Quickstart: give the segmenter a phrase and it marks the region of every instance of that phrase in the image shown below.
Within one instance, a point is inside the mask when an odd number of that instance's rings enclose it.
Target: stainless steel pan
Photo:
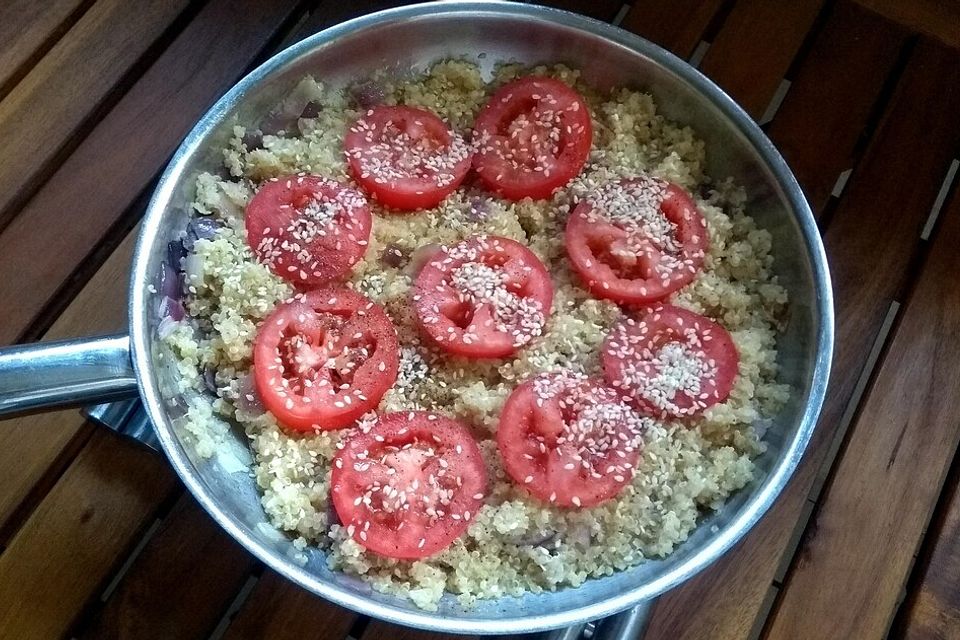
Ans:
[[[11,349],[0,352],[0,415],[59,404],[98,401],[139,392],[164,452],[193,495],[226,531],[273,569],[316,594],[354,610],[395,623],[448,632],[483,634],[524,632],[571,627],[562,637],[574,638],[587,622],[637,607],[600,627],[607,637],[631,637],[642,622],[644,607],[656,596],[697,574],[743,536],[775,500],[802,456],[822,404],[833,346],[833,310],[827,265],[814,219],[799,187],[783,159],[750,117],[713,83],[672,54],[618,28],[569,13],[534,6],[496,2],[452,2],[410,6],[369,15],[326,30],[278,54],[240,82],[201,119],[174,156],[156,188],[140,232],[130,283],[130,335]],[[319,550],[310,552],[305,566],[295,561],[292,543],[267,524],[254,483],[245,470],[251,459],[240,432],[212,460],[200,460],[183,444],[176,422],[184,404],[176,389],[176,372],[157,341],[158,299],[147,289],[161,267],[168,241],[175,239],[188,222],[195,174],[219,165],[219,151],[234,122],[253,124],[308,72],[336,86],[383,68],[410,69],[449,57],[472,59],[488,69],[501,60],[528,63],[561,61],[581,69],[587,81],[600,88],[626,84],[651,91],[665,116],[691,126],[707,143],[707,172],[716,178],[733,177],[748,190],[750,214],[773,235],[777,274],[790,293],[789,320],[780,341],[781,379],[792,387],[791,400],[767,431],[768,451],[758,461],[759,479],[732,497],[721,511],[706,518],[674,554],[574,588],[482,602],[476,609],[465,610],[445,598],[438,612],[425,612],[398,598],[375,593],[357,579],[329,571]]]

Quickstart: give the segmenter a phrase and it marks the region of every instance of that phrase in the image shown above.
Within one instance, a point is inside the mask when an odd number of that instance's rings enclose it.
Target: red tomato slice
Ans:
[[[380,106],[366,112],[349,130],[343,141],[352,175],[373,198],[388,206],[404,210],[415,210],[436,206],[459,186],[470,167],[472,155],[469,146],[461,135],[454,132],[436,115],[424,109],[404,106]]]
[[[474,165],[480,178],[488,188],[507,199],[519,200],[525,197],[544,199],[578,175],[587,159],[592,143],[592,126],[589,110],[584,100],[574,89],[555,79],[531,76],[515,80],[497,90],[475,119],[474,142],[476,150]]]
[[[638,319],[629,318],[619,323],[608,336],[601,351],[604,376],[613,387],[631,395],[641,410],[651,415],[681,417],[694,415],[728,398],[738,372],[739,356],[729,332],[711,319],[673,305],[658,305]]]
[[[482,504],[487,485],[486,470],[480,451],[468,428],[455,420],[422,410],[383,415],[374,423],[361,424],[359,431],[348,438],[334,460],[332,475],[332,498],[338,516],[350,535],[367,549],[391,558],[414,559],[430,556],[444,549],[463,533]]]
[[[495,236],[479,235],[470,238],[452,247],[445,247],[421,269],[413,289],[413,300],[421,327],[442,348],[452,353],[474,358],[496,358],[508,356],[542,333],[553,300],[553,289],[549,274],[542,262],[526,247],[511,239]]]
[[[260,261],[268,266],[274,273],[296,285],[312,288],[343,276],[362,258],[366,250],[372,221],[366,198],[361,193],[338,182],[313,175],[300,174],[270,181],[262,185],[247,206],[245,220],[248,243]]]
[[[584,507],[597,505],[616,496],[631,480],[642,442],[642,435],[652,420],[638,413],[615,391],[596,378],[566,372],[538,376],[519,385],[509,397],[502,411],[497,432],[497,443],[507,472],[515,482],[539,499],[565,507]]]
[[[708,233],[703,216],[689,196],[678,186],[656,178],[638,177],[604,185],[577,206],[567,222],[565,240],[569,260],[590,292],[597,297],[611,300],[624,304],[646,303],[661,300],[692,281],[703,264],[708,245]]]
[[[334,429],[350,425],[364,413],[374,408],[396,380],[399,363],[399,349],[395,329],[382,308],[360,294],[344,288],[325,288],[298,295],[278,306],[259,328],[254,349],[254,370],[257,389],[264,405],[284,425],[296,430],[309,432]]]

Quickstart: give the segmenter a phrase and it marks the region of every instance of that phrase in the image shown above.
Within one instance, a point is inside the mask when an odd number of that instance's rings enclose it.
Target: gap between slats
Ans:
[[[208,640],[221,640],[224,636],[229,626],[233,619],[247,601],[253,590],[261,579],[260,570],[251,574],[240,590],[231,602],[210,635]]]
[[[936,244],[936,232],[932,237],[929,230],[934,227],[944,202],[950,193],[954,193],[954,198],[960,197],[957,192],[955,179],[958,162],[955,158],[950,164],[924,226],[924,235],[933,239],[921,241],[919,254],[910,266],[911,276],[908,280],[908,286],[897,296],[907,307],[907,317],[903,318],[904,326],[910,326],[907,340],[907,344],[913,346],[922,325],[918,325],[918,319],[926,317],[924,310],[919,308],[913,308],[915,294],[923,296],[922,300],[929,302],[933,299],[931,291],[933,273],[930,269],[943,266],[953,248],[942,244],[949,241],[945,238],[940,240],[940,245]],[[905,564],[897,567],[897,572],[893,575],[879,576],[878,580],[884,581],[886,586],[880,588],[881,595],[877,604],[868,604],[866,615],[873,626],[882,625],[884,629],[889,629],[897,610],[902,604],[911,575],[914,571],[917,558],[922,548],[930,523],[936,521],[938,504],[943,498],[941,491],[945,485],[937,487],[939,498],[930,493],[918,495],[915,498],[924,500],[933,499],[930,511],[915,515],[925,518],[922,527],[916,532],[911,531],[909,538],[904,536],[900,542],[907,547],[900,549],[899,562]],[[845,549],[849,552],[849,541],[837,537],[836,528],[839,506],[836,500],[849,500],[851,496],[845,494],[852,491],[854,495],[860,490],[852,488],[849,464],[845,470],[839,466],[831,469],[821,492],[829,498],[834,498],[834,504],[818,502],[810,519],[813,530],[804,533],[804,537],[816,540],[817,512],[827,508],[828,528],[829,543],[808,542],[806,552],[814,553],[818,568],[823,569],[838,565],[842,565],[844,561],[841,557]],[[785,580],[791,580],[791,572],[796,571],[803,575],[800,579],[802,586],[795,588],[800,590],[800,595],[781,590],[781,597],[793,596],[789,606],[789,613],[770,618],[767,628],[768,633],[775,629],[782,633],[792,629],[797,632],[796,618],[805,606],[797,601],[811,586],[810,567],[795,557]],[[869,373],[865,367],[865,374],[861,380],[870,375],[870,380],[862,386],[870,389],[883,380],[883,388],[890,388],[892,371],[899,367],[900,362],[886,363],[887,369],[882,368],[884,363],[888,360],[887,351],[898,344],[901,351],[905,348],[904,343],[898,342],[897,327],[902,322],[898,319],[890,322],[893,326],[890,336],[877,359],[878,365]],[[875,397],[868,393],[860,398],[855,395],[851,400],[844,418],[844,423],[848,424],[851,418],[855,421],[860,419],[860,414],[871,406],[873,413],[878,412],[877,403],[884,402],[883,396]],[[837,441],[844,441],[836,459],[841,460],[850,439],[849,434],[844,434],[842,427],[836,437]],[[838,491],[840,495],[833,496],[827,491],[832,491],[838,487],[831,487],[837,473],[842,473],[845,483]],[[947,469],[956,468],[958,456],[957,450],[952,450],[947,459]],[[914,425],[913,432],[905,443],[906,447],[917,446],[919,436]],[[887,467],[894,464],[903,433],[901,433],[894,446]],[[891,599],[891,590],[895,585],[888,583],[889,579],[902,579],[895,599]],[[955,240],[958,222],[955,216],[949,223]],[[885,603],[888,598],[893,606],[892,610],[882,609],[876,605]],[[919,341],[916,348],[929,350],[930,346]],[[939,418],[941,424],[938,434],[945,435],[944,426]],[[957,200],[953,205],[952,214],[958,213]],[[938,458],[930,463],[940,466],[942,459]],[[882,437],[889,439],[893,432],[887,431]],[[853,566],[860,566],[861,561],[855,560],[846,563],[853,562]],[[947,471],[941,480],[948,478],[951,472]],[[818,498],[817,493],[813,492],[810,499]],[[950,353],[944,353],[945,358],[951,358]],[[863,584],[859,584],[857,588],[868,588]],[[952,344],[956,345],[956,337],[954,334]],[[850,619],[844,619],[847,625],[851,624]],[[871,456],[867,454],[865,460],[870,460]],[[873,455],[873,462],[878,462],[877,458]],[[824,466],[828,470],[829,460]],[[848,492],[843,486],[851,487]],[[940,313],[935,309],[932,313]],[[825,605],[821,601],[820,608]],[[861,562],[869,562],[865,559]]]
[[[69,469],[69,465],[64,460],[64,465],[54,464],[42,478],[34,484],[34,488],[28,494],[15,515],[8,523],[5,535],[11,535],[26,520],[27,516],[33,509],[34,505],[40,504],[47,491],[59,482],[63,473]],[[64,457],[72,460],[75,454],[83,448],[93,430],[87,425],[80,430],[69,447],[60,452],[58,460]],[[273,37],[266,40],[263,50],[268,51],[271,47],[285,32],[286,28],[281,26],[276,31]],[[133,216],[125,215],[119,228],[124,231],[128,229]],[[140,206],[135,203],[133,207],[139,213]],[[144,201],[141,197],[140,204]]]
[[[53,146],[47,157],[43,158],[34,166],[27,168],[29,181],[18,184],[16,190],[7,196],[7,203],[0,207],[0,233],[4,230],[16,216],[17,212],[43,185],[62,163],[80,144],[144,72],[163,52],[167,47],[203,7],[204,1],[196,0],[185,7],[160,33],[129,66],[103,95],[75,124],[69,132]]]
[[[896,324],[902,304],[909,296],[911,284],[917,281],[930,247],[930,237],[949,194],[957,189],[956,177],[960,162],[953,158],[943,177],[941,184],[919,236],[920,241],[916,256],[909,266],[907,279],[908,288],[901,292],[891,303],[865,363],[860,372],[856,384],[832,438],[831,443],[808,495],[807,501],[798,519],[775,575],[774,586],[780,589],[791,569],[798,560],[796,554],[809,527],[813,525],[820,498],[832,475],[834,462],[840,458],[847,441],[849,428],[855,421],[863,405],[864,397],[884,360],[885,354],[895,334]],[[767,613],[758,618],[765,628],[772,607],[765,607]],[[845,180],[838,191],[843,190]]]
[[[900,604],[892,622],[888,638],[908,638],[912,640],[925,640],[945,636],[949,629],[956,628],[960,618],[960,614],[953,605],[955,600],[957,575],[954,569],[960,559],[960,548],[957,535],[960,510],[960,450],[954,456],[939,500],[925,534],[904,590],[906,596]],[[953,615],[943,616],[943,608],[953,608]]]
[[[37,63],[84,14],[93,5],[96,0],[81,0],[56,24],[40,39],[34,42],[28,54],[18,61],[9,58],[15,58],[17,54],[11,53],[6,55],[0,50],[0,101],[24,78]],[[9,40],[3,44],[12,47],[23,47],[26,43],[14,40]],[[21,37],[31,31],[31,25],[18,25]],[[53,11],[48,5],[41,10],[49,12]]]

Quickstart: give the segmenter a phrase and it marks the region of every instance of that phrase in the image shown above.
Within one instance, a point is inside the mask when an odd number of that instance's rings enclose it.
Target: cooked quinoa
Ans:
[[[588,578],[612,574],[650,558],[665,556],[686,539],[704,512],[720,508],[729,495],[753,480],[755,458],[765,447],[753,426],[777,414],[789,390],[777,382],[776,337],[788,296],[772,274],[771,237],[746,214],[744,192],[728,182],[711,182],[703,173],[705,148],[691,130],[662,118],[650,94],[624,88],[601,94],[579,80],[579,72],[560,66],[526,69],[510,65],[500,67],[489,84],[469,62],[440,62],[423,75],[401,81],[378,80],[386,102],[429,108],[459,131],[468,134],[474,115],[497,85],[527,73],[553,76],[577,88],[590,106],[594,129],[593,151],[582,174],[548,201],[507,202],[474,188],[461,188],[435,209],[414,213],[388,213],[371,201],[374,223],[365,258],[355,266],[348,285],[384,306],[396,326],[402,348],[397,384],[381,401],[379,412],[427,408],[470,423],[487,435],[480,443],[491,483],[485,503],[465,533],[442,553],[419,561],[394,560],[369,553],[330,518],[330,465],[343,430],[307,435],[286,431],[257,402],[251,386],[252,345],[259,323],[294,290],[255,259],[245,240],[244,207],[262,180],[306,171],[350,183],[341,144],[347,127],[361,115],[356,91],[328,89],[310,77],[303,80],[284,103],[317,106],[287,131],[259,137],[239,126],[224,153],[224,172],[198,176],[194,209],[224,225],[209,238],[196,240],[184,261],[187,317],[178,323],[166,319],[160,331],[178,358],[182,390],[217,390],[192,401],[184,425],[199,455],[210,457],[228,434],[215,415],[232,419],[247,434],[254,459],[253,471],[268,519],[292,537],[298,549],[313,544],[327,551],[330,568],[361,576],[378,590],[407,597],[424,609],[435,609],[445,590],[459,596],[461,602],[581,585]],[[613,303],[592,298],[576,281],[566,261],[563,240],[564,221],[576,202],[611,180],[645,173],[678,183],[692,194],[707,222],[710,244],[703,271],[670,301],[714,319],[729,330],[740,354],[739,375],[728,399],[687,423],[650,420],[634,480],[614,499],[591,509],[554,508],[529,496],[505,475],[494,438],[500,409],[515,385],[534,374],[563,368],[598,375],[600,344],[622,311]],[[408,296],[418,248],[428,244],[451,244],[478,232],[506,236],[527,245],[550,269],[556,293],[545,332],[511,358],[489,362],[457,359],[422,341]]]

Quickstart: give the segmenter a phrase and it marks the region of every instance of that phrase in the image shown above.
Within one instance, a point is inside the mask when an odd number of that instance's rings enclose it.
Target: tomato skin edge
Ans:
[[[516,487],[537,501],[550,506],[571,509],[589,508],[600,505],[617,497],[628,487],[633,477],[633,470],[619,469],[623,477],[618,479],[607,470],[602,477],[586,481],[582,478],[575,478],[562,486],[551,483],[551,471],[535,460],[538,454],[534,451],[532,460],[524,454],[525,441],[516,442],[517,437],[528,437],[527,430],[547,419],[544,412],[553,411],[551,401],[538,402],[533,391],[534,378],[528,378],[511,392],[502,410],[496,435],[497,448],[505,471]],[[597,387],[599,393],[618,398],[618,402],[623,402],[621,394],[606,386],[600,377],[584,378],[575,391],[577,395],[590,386]],[[631,451],[621,451],[624,455],[613,459],[629,463],[632,469],[641,455],[639,449]],[[548,443],[545,457],[552,459],[555,451]]]
[[[309,433],[341,429],[352,425],[365,413],[376,407],[382,396],[394,385],[399,369],[399,344],[395,329],[382,308],[352,290],[326,287],[302,294],[277,306],[258,327],[253,350],[253,367],[254,383],[261,401],[282,426],[295,431]],[[344,313],[341,303],[354,306],[353,311],[361,310],[372,334],[378,342],[377,357],[367,359],[357,370],[354,382],[360,382],[374,390],[367,389],[367,400],[333,408],[325,416],[317,414],[324,408],[316,403],[309,404],[295,398],[281,397],[270,383],[278,374],[262,363],[274,360],[283,330],[290,325],[292,316],[300,311],[304,313]],[[375,364],[377,368],[375,379],[369,381],[370,367]],[[335,298],[337,303],[328,303]]]
[[[418,560],[438,554],[446,549],[465,533],[483,504],[483,498],[477,498],[477,493],[486,496],[489,490],[488,475],[480,449],[466,425],[455,419],[425,411],[405,411],[381,415],[376,425],[368,432],[354,433],[336,454],[331,472],[331,500],[344,528],[354,527],[350,537],[368,550],[381,556],[404,560]],[[449,450],[459,447],[460,451],[454,454],[461,464],[449,466],[468,466],[469,472],[460,488],[461,494],[456,497],[458,507],[469,506],[470,517],[455,519],[447,515],[429,527],[430,536],[425,535],[422,547],[409,540],[396,540],[403,537],[398,531],[385,531],[364,512],[365,505],[355,503],[356,496],[349,492],[351,475],[357,473],[351,463],[357,458],[349,459],[355,451],[374,452],[378,446],[387,447],[398,436],[412,437],[424,431],[423,425],[416,426],[415,422],[434,415],[433,427],[445,440]],[[367,531],[361,524],[369,521],[371,525]],[[360,531],[371,534],[364,538]],[[391,547],[391,534],[394,539]]]
[[[419,331],[438,348],[446,353],[478,360],[489,360],[506,358],[529,346],[537,337],[520,346],[500,340],[496,345],[484,344],[482,339],[466,343],[462,337],[463,328],[450,332],[444,328],[453,324],[446,321],[426,324],[423,316],[432,315],[431,305],[440,303],[434,288],[445,280],[454,263],[449,260],[447,252],[441,249],[424,264],[415,279],[411,292],[411,303],[416,313]],[[530,281],[537,291],[528,296],[540,303],[544,318],[544,330],[551,316],[554,290],[551,276],[546,267],[529,247],[509,238],[483,234],[466,238],[455,246],[473,245],[477,249],[484,250],[484,243],[490,242],[494,255],[506,246],[506,253],[512,258],[522,260],[530,275]],[[508,335],[497,331],[497,337]]]
[[[692,252],[693,269],[672,274],[668,283],[646,280],[628,279],[617,276],[610,267],[602,262],[588,245],[586,236],[590,230],[590,223],[587,217],[587,202],[582,202],[571,212],[564,229],[564,242],[569,264],[582,285],[596,298],[610,300],[621,305],[647,305],[664,301],[676,292],[693,282],[702,269],[706,253],[709,247],[709,237],[705,219],[693,200],[683,189],[669,182],[669,194],[662,206],[665,215],[675,224],[682,225],[677,232],[696,238],[695,249],[684,247]]]
[[[362,193],[344,183],[312,174],[296,174],[265,181],[244,209],[244,225],[247,235],[247,243],[259,263],[264,264],[273,274],[300,289],[313,289],[341,280],[349,275],[352,269],[365,255],[372,226],[372,217],[368,203]],[[290,257],[289,252],[279,252],[272,262],[266,262],[259,247],[260,242],[271,236],[265,231],[284,227],[291,219],[284,220],[283,209],[295,208],[310,193],[335,198],[345,197],[364,201],[364,205],[347,210],[352,214],[345,227],[349,243],[337,252],[313,242],[306,250],[314,254],[315,262],[313,266],[304,265]]]
[[[658,314],[679,317],[682,321],[684,327],[696,326],[699,332],[705,329],[713,331],[709,355],[717,364],[717,379],[712,383],[717,391],[705,407],[680,413],[669,411],[657,407],[649,401],[625,388],[622,390],[639,410],[647,415],[658,419],[687,421],[697,418],[708,408],[726,401],[732,391],[739,373],[740,355],[731,334],[717,321],[684,308],[666,303],[659,303],[643,308],[643,313],[637,316],[640,322],[652,324],[651,318]],[[621,335],[611,330],[601,347],[601,368],[605,379],[612,385],[619,378],[622,359],[611,353],[608,344],[611,340],[623,340]],[[664,323],[662,330],[672,330],[671,325]]]
[[[475,139],[478,132],[486,132],[491,135],[499,135],[501,120],[509,112],[512,105],[506,101],[516,93],[516,101],[526,99],[526,94],[533,92],[556,91],[562,98],[578,105],[577,125],[583,128],[578,137],[567,145],[556,158],[556,166],[552,167],[553,176],[547,176],[541,171],[535,180],[531,180],[532,172],[528,172],[525,178],[504,180],[504,172],[501,161],[494,152],[477,151],[474,156],[473,167],[479,179],[488,190],[507,200],[520,201],[528,197],[534,200],[548,199],[558,190],[566,185],[582,171],[592,147],[593,133],[592,119],[586,102],[575,89],[557,79],[541,76],[525,76],[509,82],[496,90],[478,114],[474,123]]]
[[[355,124],[349,128],[344,138],[344,146],[347,152],[347,164],[351,176],[373,200],[400,213],[419,211],[435,207],[441,203],[461,185],[472,165],[473,157],[472,151],[449,170],[453,178],[450,183],[443,186],[431,183],[428,179],[399,178],[392,183],[377,182],[378,176],[364,170],[362,152],[369,147],[362,131],[358,131]],[[433,112],[422,108],[399,105],[395,106],[380,106],[368,111],[358,119],[357,123],[369,120],[382,125],[385,121],[405,121],[416,117],[419,126],[441,137],[448,146],[457,134]]]

